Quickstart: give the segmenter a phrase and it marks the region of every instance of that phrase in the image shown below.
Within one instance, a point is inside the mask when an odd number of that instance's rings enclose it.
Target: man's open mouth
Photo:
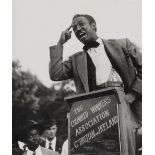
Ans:
[[[87,39],[87,33],[85,32],[81,32],[78,34],[78,38],[81,40],[85,39],[86,37]]]

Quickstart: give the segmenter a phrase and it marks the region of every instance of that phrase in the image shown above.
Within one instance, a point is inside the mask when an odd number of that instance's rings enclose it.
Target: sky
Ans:
[[[84,14],[88,14],[92,15],[95,19],[97,24],[97,32],[99,36],[106,39],[129,38],[133,42],[137,44],[141,49],[142,45],[142,27],[141,0],[12,0],[12,18],[13,16],[12,31],[13,36],[12,39],[12,60],[19,60],[23,70],[29,70],[32,74],[37,75],[38,79],[44,84],[49,87],[53,83],[49,77],[48,66],[50,58],[49,55],[49,46],[55,45],[58,42],[61,32],[67,28],[71,24],[72,18],[76,13]],[[75,37],[75,36],[72,32],[72,37],[64,46],[64,59],[68,59],[68,56],[81,50],[83,46]]]

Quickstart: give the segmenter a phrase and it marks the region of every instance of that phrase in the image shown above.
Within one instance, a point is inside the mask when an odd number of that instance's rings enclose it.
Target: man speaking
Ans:
[[[93,17],[89,15],[81,14],[77,14],[73,17],[71,26],[69,28],[62,32],[59,40],[56,46],[50,46],[50,58],[49,71],[51,80],[57,81],[64,80],[72,78],[74,80],[76,88],[78,94],[83,93],[87,93],[91,91],[96,90],[115,85],[119,85],[124,87],[126,101],[128,107],[131,106],[133,112],[132,114],[136,123],[128,124],[129,126],[133,126],[133,128],[139,128],[141,125],[141,108],[142,86],[142,56],[137,47],[128,39],[119,39],[107,40],[103,39],[97,35],[97,28],[96,23]],[[63,62],[63,46],[71,37],[71,28],[72,28],[78,40],[84,44],[83,51],[77,53],[71,56],[68,61]],[[133,131],[129,131],[128,140],[129,144],[128,149],[129,154],[134,155],[135,153],[135,146],[134,135]]]

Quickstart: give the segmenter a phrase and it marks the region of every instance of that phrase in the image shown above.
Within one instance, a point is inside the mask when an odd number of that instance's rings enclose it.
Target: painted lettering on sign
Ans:
[[[77,128],[76,131],[76,136],[77,136],[84,132],[95,125],[101,121],[105,118],[109,116],[110,115],[108,109],[99,114],[94,117],[82,125]]]
[[[118,124],[119,118],[117,112],[118,108],[117,99],[114,95],[109,95],[105,96],[100,96],[92,98],[88,98],[84,100],[75,102],[72,107],[71,111],[70,124],[71,129],[70,131],[71,135],[70,144],[71,155],[81,154],[85,153],[90,154],[96,153],[97,155],[97,147],[102,146],[101,149],[102,150],[111,152],[115,152],[120,151],[119,142],[119,127],[118,129],[119,122]],[[110,139],[112,141],[107,141]],[[105,140],[105,142],[102,141]],[[97,145],[100,144],[102,145]]]
[[[91,112],[94,113],[99,111],[103,108],[110,103],[111,103],[111,101],[110,97],[106,97],[106,98],[102,100],[90,108]]]
[[[78,116],[72,121],[71,122],[71,127],[73,127],[78,124],[84,120],[88,117],[88,112],[86,111],[84,112]]]
[[[77,148],[80,146],[85,144],[85,143],[90,141],[96,137],[96,136],[101,134],[113,126],[118,123],[118,117],[117,115],[113,117],[99,126],[96,132],[95,129],[92,130],[80,138],[74,142],[74,147]]]
[[[73,111],[75,115],[76,115],[82,111],[83,111],[83,109],[82,105],[80,105],[73,110]]]

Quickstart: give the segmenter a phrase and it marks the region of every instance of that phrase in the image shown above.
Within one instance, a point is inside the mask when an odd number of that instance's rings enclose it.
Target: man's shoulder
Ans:
[[[103,38],[103,41],[109,44],[121,46],[122,48],[126,48],[127,47],[129,43],[131,43],[129,39],[127,38],[123,38],[119,39],[112,39],[104,40]]]
[[[128,38],[120,38],[120,39],[109,39],[104,41],[110,42],[109,43],[117,43],[117,44],[121,44],[122,45],[122,44],[126,44],[130,40]],[[104,39],[103,40],[104,40]]]

